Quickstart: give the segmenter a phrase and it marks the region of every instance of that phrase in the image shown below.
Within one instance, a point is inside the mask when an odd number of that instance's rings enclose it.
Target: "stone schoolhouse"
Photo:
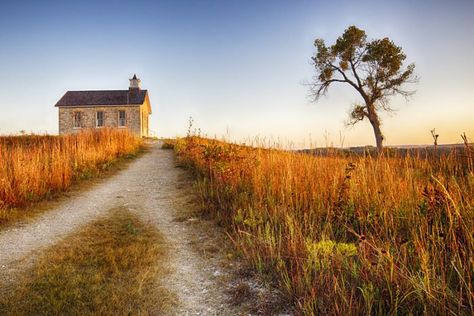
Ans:
[[[106,127],[127,129],[139,137],[145,137],[149,136],[149,116],[152,112],[147,90],[140,89],[140,80],[134,75],[130,82],[130,86],[128,90],[102,90],[80,91],[67,91],[61,99],[55,105],[59,110],[59,134],[66,134],[79,132],[84,129],[101,128]]]

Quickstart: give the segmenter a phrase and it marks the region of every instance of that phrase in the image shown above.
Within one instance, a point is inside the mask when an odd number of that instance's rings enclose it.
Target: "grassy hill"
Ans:
[[[252,268],[273,281],[286,293],[286,297],[301,313],[308,314],[474,314],[474,236],[474,173],[471,152],[466,150],[459,156],[457,149],[444,155],[432,155],[430,149],[425,149],[426,154],[406,154],[413,149],[389,149],[385,156],[360,155],[353,151],[326,150],[294,152],[241,146],[197,137],[187,137],[166,145],[174,148],[181,164],[194,174],[203,209],[227,227],[236,246]]]

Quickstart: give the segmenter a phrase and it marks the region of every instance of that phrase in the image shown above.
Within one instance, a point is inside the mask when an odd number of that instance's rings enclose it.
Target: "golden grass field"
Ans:
[[[236,246],[251,265],[262,274],[269,276],[276,282],[299,312],[307,315],[434,314],[470,315],[474,313],[474,172],[472,165],[472,149],[467,148],[463,157],[453,153],[433,158],[417,156],[372,157],[368,156],[317,156],[289,151],[246,147],[198,137],[186,137],[164,145],[174,147],[180,163],[194,173],[203,208],[232,230],[231,235]]]
[[[96,131],[86,131],[75,135],[59,136],[39,136],[35,135],[13,136],[0,136],[0,210],[15,207],[22,207],[32,202],[40,200],[54,193],[68,188],[74,180],[92,177],[106,169],[118,158],[137,153],[142,144],[141,140],[127,132],[109,129],[103,129]]]

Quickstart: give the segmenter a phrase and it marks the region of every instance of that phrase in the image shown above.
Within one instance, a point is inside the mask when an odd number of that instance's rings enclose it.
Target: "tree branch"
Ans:
[[[313,86],[312,90],[316,100],[320,98],[322,96],[326,94],[328,87],[329,89],[330,84],[334,82],[347,83],[347,81],[346,80],[336,79],[331,79],[329,80],[322,82],[324,83],[317,84],[313,84]]]
[[[356,78],[359,88],[362,89],[362,84],[360,79],[357,73],[355,68],[355,64],[354,64],[352,59],[349,59],[349,60],[351,67],[353,73],[355,78]]]
[[[357,90],[359,93],[363,98],[366,103],[367,103],[370,101],[367,95],[363,89],[364,88],[360,87],[353,82],[353,81],[349,79],[345,73],[338,67],[332,64],[327,64],[331,67],[337,71],[343,76],[344,80]]]

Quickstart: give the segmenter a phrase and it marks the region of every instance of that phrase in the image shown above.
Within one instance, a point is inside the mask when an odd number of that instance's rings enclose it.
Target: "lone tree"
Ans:
[[[381,129],[380,110],[393,111],[388,102],[389,96],[400,95],[408,97],[416,91],[403,90],[402,86],[406,83],[414,83],[418,81],[414,72],[415,64],[410,64],[404,68],[403,64],[406,58],[401,48],[388,38],[376,39],[368,42],[365,31],[350,25],[336,41],[334,45],[327,47],[323,39],[316,39],[314,43],[317,50],[312,59],[317,72],[311,85],[311,90],[316,101],[327,93],[329,87],[334,83],[343,83],[352,86],[362,97],[363,103],[354,105],[350,113],[350,120],[348,124],[353,125],[367,118],[373,127],[377,148],[380,154],[383,150],[383,143],[384,137]]]

